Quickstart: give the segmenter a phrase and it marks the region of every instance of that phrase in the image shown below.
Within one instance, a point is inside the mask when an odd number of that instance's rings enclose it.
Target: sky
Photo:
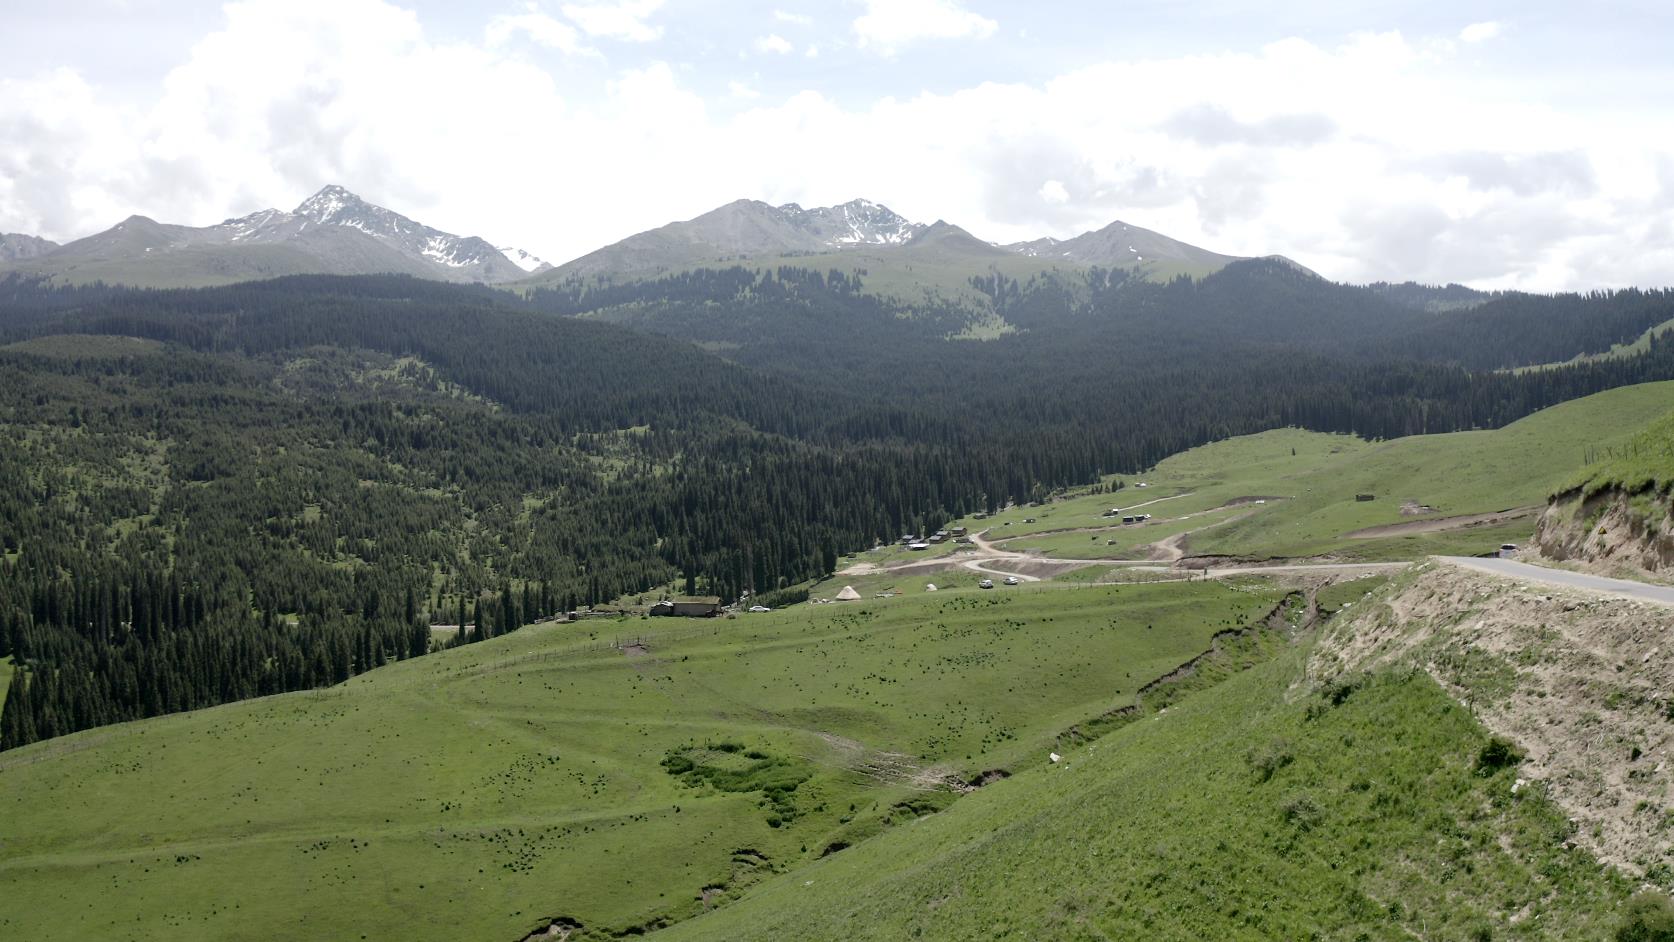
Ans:
[[[67,241],[105,229],[131,214],[195,226],[297,202],[333,182],[433,227],[524,248],[554,263],[742,197],[817,206],[866,197],[917,221],[948,220],[996,243],[1076,234],[1120,220],[1230,255],[1284,254],[1337,281],[1405,280],[1546,291],[1674,284],[1674,5],[1663,0],[1472,2],[1169,0],[763,0],[236,0],[0,0],[0,229]]]

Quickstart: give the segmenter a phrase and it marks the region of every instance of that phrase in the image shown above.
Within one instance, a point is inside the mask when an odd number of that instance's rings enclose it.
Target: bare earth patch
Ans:
[[[1370,539],[1437,532],[1475,527],[1495,525],[1533,516],[1541,511],[1541,507],[1523,507],[1499,512],[1434,518],[1365,528],[1344,534],[1346,538],[1361,539]]]

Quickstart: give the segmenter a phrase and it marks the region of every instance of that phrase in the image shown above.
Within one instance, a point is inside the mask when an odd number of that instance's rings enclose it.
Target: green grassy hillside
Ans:
[[[1513,795],[1514,769],[1480,774],[1476,760],[1489,739],[1469,714],[1423,675],[1381,676],[1337,699],[1284,693],[1300,676],[1302,653],[1294,651],[1067,755],[1065,761],[999,782],[946,811],[762,886],[740,903],[657,934],[671,940],[894,939],[1585,939],[1606,939],[1630,885],[1586,856],[1561,847],[1567,824],[1559,809],[1528,791]]]
[[[1183,533],[1185,552],[1266,558],[1328,554],[1367,559],[1410,559],[1433,553],[1483,552],[1508,539],[1521,542],[1534,528],[1532,515],[1496,525],[1417,532],[1348,535],[1371,528],[1541,506],[1551,492],[1571,481],[1591,456],[1621,450],[1674,406],[1674,383],[1652,383],[1612,390],[1552,407],[1497,430],[1408,437],[1382,442],[1288,429],[1235,438],[1183,452],[1160,463],[1152,472],[1122,478],[1129,486],[1120,491],[1072,497],[1045,506],[1012,508],[986,521],[965,520],[1013,550],[1038,549],[1057,558],[1130,558],[1151,544]],[[1145,525],[1120,527],[1100,514],[1113,507],[1154,515]],[[1358,494],[1371,494],[1373,501],[1356,501]]]
[[[1565,490],[1580,488],[1589,494],[1613,488],[1632,494],[1648,490],[1665,490],[1674,484],[1674,410],[1626,441],[1605,444],[1589,456],[1593,458],[1566,485]]]
[[[1043,763],[1061,731],[1131,701],[1138,688],[1207,648],[1212,634],[1269,610],[1273,594],[1197,584],[1085,589],[967,590],[716,620],[642,619],[545,626],[373,671],[333,689],[268,698],[84,732],[0,755],[0,932],[12,938],[264,939],[293,938],[515,939],[559,915],[606,934],[687,917],[768,875],[801,867],[829,848],[900,828],[955,799],[947,785],[996,767],[1016,771]],[[613,648],[644,633],[643,648]]]

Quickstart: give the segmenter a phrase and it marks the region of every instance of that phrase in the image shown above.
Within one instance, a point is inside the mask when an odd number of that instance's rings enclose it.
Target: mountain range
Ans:
[[[202,286],[294,274],[405,274],[442,281],[541,286],[574,281],[630,281],[678,270],[751,260],[763,264],[809,256],[842,256],[846,267],[913,270],[920,280],[939,268],[947,284],[962,284],[969,274],[998,266],[1011,270],[1098,266],[1125,269],[1147,278],[1210,274],[1236,259],[1118,221],[1070,239],[1044,238],[1004,245],[986,242],[950,222],[913,222],[881,204],[862,199],[820,208],[740,199],[695,217],[642,232],[555,267],[522,249],[439,231],[331,184],[288,211],[266,209],[206,227],[170,225],[137,214],[103,232],[62,245],[24,234],[0,236],[0,271],[39,275],[64,283],[101,282],[152,287]]]
[[[338,185],[322,188],[290,212],[270,208],[205,227],[170,225],[135,214],[109,230],[59,246],[26,237],[8,236],[4,270],[46,275],[70,283],[104,282],[152,287],[211,285],[292,274],[345,274],[398,273],[445,281],[498,284],[518,280],[551,266],[520,249],[501,249],[479,237],[462,237],[438,230],[364,200]]]

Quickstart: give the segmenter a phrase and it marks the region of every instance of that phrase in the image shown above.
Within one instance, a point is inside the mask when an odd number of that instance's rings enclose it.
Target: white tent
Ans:
[[[937,591],[937,587],[934,583],[930,583],[925,585],[925,591],[930,592]]]
[[[845,586],[834,598],[839,601],[853,601],[862,599],[860,595],[852,586]]]

